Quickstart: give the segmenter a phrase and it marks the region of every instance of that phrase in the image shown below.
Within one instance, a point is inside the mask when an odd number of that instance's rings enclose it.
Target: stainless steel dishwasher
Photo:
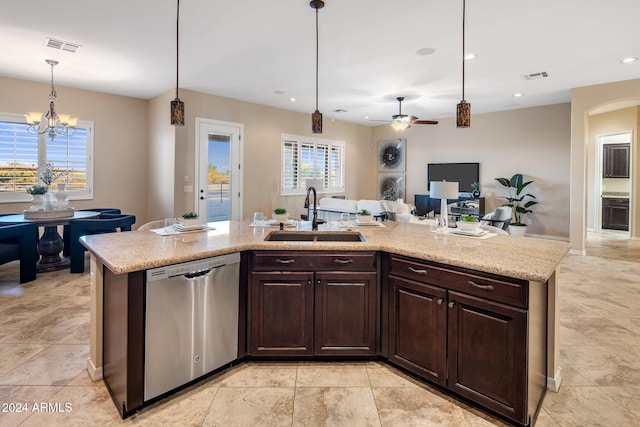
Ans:
[[[239,273],[240,253],[235,253],[218,257],[146,270],[145,356],[144,377],[144,401],[149,400],[206,374],[232,361],[237,359],[238,335]]]

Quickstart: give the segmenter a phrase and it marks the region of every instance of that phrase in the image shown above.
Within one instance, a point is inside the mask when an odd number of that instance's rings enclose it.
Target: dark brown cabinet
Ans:
[[[530,287],[528,282],[397,256],[389,255],[389,273],[386,285],[389,289],[389,303],[388,356],[389,360],[415,373],[522,425],[529,424],[542,400],[547,384],[541,378],[546,378],[546,349],[529,345],[530,341],[546,336],[546,292],[542,283]],[[536,311],[527,310],[532,299],[536,305]]]
[[[608,229],[628,231],[629,227],[629,199],[612,198],[602,198],[602,229]]]
[[[630,178],[630,144],[625,143],[623,144],[607,144],[603,145],[603,178]]]
[[[252,253],[252,269],[250,281],[250,354],[255,356],[372,355],[376,352],[377,292],[377,253],[359,253],[257,252]]]

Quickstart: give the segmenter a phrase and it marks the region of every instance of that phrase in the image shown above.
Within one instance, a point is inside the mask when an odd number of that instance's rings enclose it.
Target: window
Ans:
[[[74,136],[64,136],[58,135],[52,140],[45,135],[35,135],[27,132],[27,125],[23,116],[0,114],[0,202],[22,202],[30,200],[31,196],[25,190],[32,185],[38,183],[36,175],[38,166],[46,161],[53,162],[54,170],[63,174],[56,182],[67,182],[66,190],[70,199],[92,199],[93,169],[93,157],[92,153],[93,141],[93,122],[79,121]]]
[[[307,180],[316,179],[321,179],[324,185],[324,192],[336,192],[341,193],[345,191],[344,179],[345,159],[345,145],[343,141],[337,141],[282,134],[282,158],[281,195],[297,195],[306,193]]]

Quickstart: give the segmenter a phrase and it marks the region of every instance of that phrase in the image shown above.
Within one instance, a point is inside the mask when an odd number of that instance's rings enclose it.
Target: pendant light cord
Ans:
[[[465,20],[466,12],[465,14],[466,4],[466,0],[463,0],[463,8],[462,31],[462,100],[465,101],[465,68]]]
[[[319,41],[318,20],[318,9],[316,6],[316,77],[316,83],[315,87],[316,91],[315,90],[316,100],[316,111],[318,111],[318,89],[319,59]]]
[[[177,0],[177,9],[176,32],[176,99],[179,99],[178,92],[179,85],[178,87],[179,80],[179,20],[180,0]]]

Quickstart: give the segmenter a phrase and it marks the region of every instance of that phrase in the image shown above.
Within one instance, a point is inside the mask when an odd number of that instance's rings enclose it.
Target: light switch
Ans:
[[[184,176],[183,181],[184,179],[184,183],[188,183],[189,181],[189,176]]]
[[[193,186],[184,186],[184,192],[187,193],[192,193],[193,191]]]

